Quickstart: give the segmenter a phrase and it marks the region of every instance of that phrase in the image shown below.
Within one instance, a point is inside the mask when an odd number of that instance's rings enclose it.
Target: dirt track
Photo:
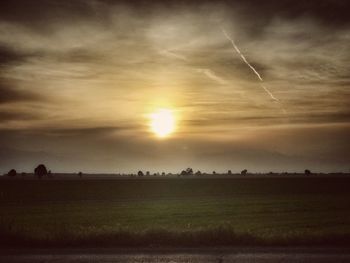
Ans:
[[[0,262],[14,262],[18,263],[31,262],[64,262],[68,263],[105,262],[169,262],[167,263],[188,262],[198,263],[215,262],[219,263],[230,262],[244,263],[253,262],[281,262],[288,263],[301,262],[316,263],[335,262],[339,263],[346,262],[350,262],[350,249],[312,248],[313,249],[302,248],[247,248],[233,249],[227,248],[225,249],[144,249],[140,250],[134,249],[86,249],[56,250],[52,249],[36,250],[18,250],[14,249],[8,250],[2,250],[0,256]]]

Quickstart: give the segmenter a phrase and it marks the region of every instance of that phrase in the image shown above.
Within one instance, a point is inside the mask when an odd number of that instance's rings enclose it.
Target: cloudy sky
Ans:
[[[82,0],[70,1],[37,0],[33,1],[5,0],[0,2],[0,173],[14,167],[19,171],[31,171],[39,163],[45,163],[52,171],[67,172],[135,172],[140,169],[154,171],[176,172],[189,166],[206,171],[239,171],[245,168],[251,171],[302,171],[306,168],[317,171],[350,171],[350,47],[350,3],[346,0],[292,1],[288,0],[194,1],[115,1]],[[149,128],[149,115],[161,108],[170,109],[176,118],[176,130],[166,138],[158,138]],[[241,52],[251,68],[238,53],[231,40]],[[262,82],[252,68],[261,76]]]

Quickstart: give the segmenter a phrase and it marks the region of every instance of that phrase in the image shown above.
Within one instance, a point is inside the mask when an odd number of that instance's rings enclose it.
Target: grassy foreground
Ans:
[[[309,178],[184,178],[160,179],[71,180],[0,180],[0,246],[200,246],[239,245],[334,245],[345,246],[350,245],[350,178]]]

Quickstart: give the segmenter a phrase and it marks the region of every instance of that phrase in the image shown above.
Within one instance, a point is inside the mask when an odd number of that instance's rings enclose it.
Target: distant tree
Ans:
[[[146,176],[150,176],[150,172],[148,170],[146,173]]]
[[[230,170],[228,170],[228,175],[232,175],[232,171]]]
[[[193,169],[191,168],[187,168],[186,171],[187,175],[193,175]]]
[[[142,171],[138,171],[138,174],[136,175],[143,177],[141,176],[145,176],[144,175]]]
[[[200,176],[202,175],[202,172],[198,170],[195,174],[195,175]]]
[[[180,174],[182,176],[186,176],[193,175],[193,169],[191,168],[187,168],[186,170],[182,170]]]
[[[34,171],[34,174],[40,179],[44,176],[48,174],[47,170],[45,166],[46,165],[41,164],[37,166]]]
[[[13,177],[17,175],[17,171],[15,169],[11,169],[7,174],[8,176]]]
[[[52,178],[52,173],[50,169],[47,174],[48,177],[51,178]]]
[[[212,174],[215,175],[216,175],[216,171],[213,171]]]
[[[79,172],[78,173],[79,178],[82,178],[83,174],[81,171]]]
[[[245,169],[241,171],[241,175],[246,175],[248,171],[246,170],[248,169]]]
[[[180,174],[182,176],[186,176],[187,174],[188,173],[184,170],[182,170]]]
[[[311,171],[308,169],[307,168],[304,172],[305,175],[311,175]]]
[[[163,173],[160,175],[165,176],[166,175],[165,172],[161,172]]]

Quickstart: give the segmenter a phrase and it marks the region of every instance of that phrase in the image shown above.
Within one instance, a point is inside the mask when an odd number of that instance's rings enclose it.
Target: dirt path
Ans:
[[[45,262],[49,263],[54,262],[78,263],[93,262],[135,262],[139,263],[144,262],[154,262],[181,263],[185,262],[192,263],[208,263],[214,262],[218,263],[231,262],[243,263],[254,262],[267,262],[271,263],[278,262],[291,263],[298,262],[319,263],[338,262],[336,263],[350,262],[350,249],[314,248],[310,249],[304,248],[232,248],[234,249],[226,248],[224,249],[143,249],[141,250],[133,249],[40,249],[33,250],[27,249],[14,249],[0,250],[0,262],[16,263],[39,262]]]

